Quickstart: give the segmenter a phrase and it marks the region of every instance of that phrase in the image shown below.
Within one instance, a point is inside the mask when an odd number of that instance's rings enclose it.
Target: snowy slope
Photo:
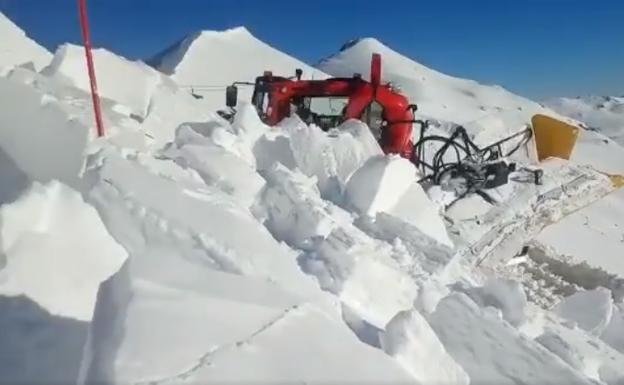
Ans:
[[[223,31],[202,31],[188,36],[148,61],[148,63],[164,73],[170,75],[179,84],[186,87],[190,93],[192,85],[195,93],[204,96],[204,100],[211,109],[224,108],[225,100],[225,87],[236,81],[252,82],[265,71],[273,71],[274,74],[284,76],[294,76],[296,68],[302,69],[304,78],[312,78],[317,79],[327,77],[324,73],[272,47],[256,38],[244,26]],[[249,100],[251,89],[241,86],[239,100]]]
[[[327,134],[293,116],[274,127],[263,125],[252,106],[241,102],[232,123],[210,110],[222,107],[223,87],[210,99],[197,100],[177,84],[185,73],[190,81],[215,81],[220,88],[233,80],[250,80],[265,69],[290,73],[297,67],[312,70],[254,38],[242,29],[197,34],[163,53],[157,60],[163,73],[103,50],[96,51],[96,66],[103,82],[103,107],[108,136],[94,139],[92,112],[79,47],[63,46],[43,74],[21,67],[0,76],[0,95],[10,103],[0,103],[0,331],[0,365],[0,382],[15,383],[177,383],[268,382],[345,383],[537,383],[620,384],[624,376],[622,302],[615,285],[567,298],[555,313],[532,306],[522,284],[497,278],[511,268],[503,264],[544,226],[613,190],[610,179],[591,168],[559,162],[545,163],[545,182],[541,187],[513,182],[494,193],[503,203],[492,207],[468,198],[458,209],[444,213],[419,183],[416,167],[396,156],[383,154],[365,124],[350,120]],[[518,116],[482,120],[473,128],[485,141],[523,124],[531,103],[505,92],[419,68],[442,86],[419,96],[441,120],[456,122],[479,114],[481,104],[496,111],[495,97]],[[613,169],[619,168],[617,146],[597,135],[595,147],[585,147],[586,157]],[[371,52],[352,64],[366,74]],[[452,95],[456,109],[447,112],[438,99]],[[620,223],[603,213],[610,208],[595,211],[610,226]],[[481,255],[489,255],[490,266],[474,267]],[[599,310],[586,317],[588,302],[600,304]],[[405,63],[386,52],[390,64]],[[604,266],[613,274],[618,266]]]
[[[624,97],[596,96],[592,96],[584,98],[559,98],[547,100],[545,104],[554,110],[562,114],[586,123],[589,128],[600,132],[616,141],[621,145],[624,145]]]
[[[12,67],[31,62],[38,71],[50,62],[52,55],[46,49],[31,39],[16,25],[4,15],[0,12],[0,73],[5,72]]]
[[[345,44],[339,52],[321,61],[317,66],[323,71],[334,76],[350,76],[357,72],[368,78],[370,70],[371,53],[379,53],[382,57],[382,81],[394,83],[412,102],[417,104],[419,108],[418,114],[423,117],[461,124],[478,132],[483,129],[498,131],[498,135],[507,131],[517,131],[528,121],[534,113],[547,111],[538,104],[514,94],[499,86],[483,85],[471,80],[452,77],[429,68],[395,51],[373,38],[364,38]]]

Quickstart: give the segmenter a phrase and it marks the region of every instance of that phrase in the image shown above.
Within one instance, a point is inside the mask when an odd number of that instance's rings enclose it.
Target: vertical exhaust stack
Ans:
[[[370,80],[371,84],[375,87],[379,86],[381,82],[381,55],[377,53],[372,53],[371,65]]]

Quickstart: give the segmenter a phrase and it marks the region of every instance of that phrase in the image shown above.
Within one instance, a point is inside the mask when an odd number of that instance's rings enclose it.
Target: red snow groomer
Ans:
[[[349,78],[330,78],[319,80],[301,80],[302,71],[298,68],[294,77],[290,78],[275,76],[269,71],[256,78],[255,83],[237,82],[226,89],[226,105],[233,109],[237,103],[237,84],[254,85],[252,103],[256,108],[261,119],[268,125],[275,125],[295,112],[305,123],[313,123],[324,130],[335,127],[347,119],[359,119],[367,124],[379,142],[385,153],[397,153],[411,160],[413,151],[412,130],[416,105],[412,104],[390,84],[381,84],[381,56],[373,53],[371,63],[370,81],[365,81],[359,73]]]

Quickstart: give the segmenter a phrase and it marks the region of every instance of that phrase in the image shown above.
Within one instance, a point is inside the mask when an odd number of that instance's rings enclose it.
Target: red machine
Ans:
[[[325,130],[335,127],[347,119],[359,119],[366,123],[378,140],[385,153],[396,153],[411,160],[413,151],[412,128],[416,106],[409,103],[407,98],[398,92],[389,84],[381,84],[381,58],[379,54],[372,54],[370,82],[366,81],[358,74],[350,78],[331,78],[320,80],[301,80],[302,71],[298,69],[294,78],[273,76],[271,72],[265,72],[263,76],[257,77],[255,83],[236,82],[226,90],[226,103],[228,107],[235,107],[237,100],[237,84],[254,85],[252,102],[262,120],[269,125],[275,125],[285,118],[296,112],[306,123],[313,123]]]

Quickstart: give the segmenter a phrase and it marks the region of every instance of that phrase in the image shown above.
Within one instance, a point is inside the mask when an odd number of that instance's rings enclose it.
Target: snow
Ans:
[[[574,322],[581,328],[593,335],[599,336],[604,332],[612,317],[613,313],[613,301],[611,297],[611,291],[605,288],[600,287],[594,290],[577,292],[571,296],[565,298],[552,310],[557,314],[566,319]]]
[[[177,42],[147,62],[162,72],[169,75],[179,84],[187,88],[187,90],[203,96],[203,102],[212,109],[224,108],[224,98],[225,87],[236,81],[252,82],[265,71],[272,71],[275,75],[286,76],[294,76],[296,68],[303,69],[303,77],[307,79],[319,79],[327,77],[324,73],[276,49],[254,37],[244,26],[221,31],[202,31],[192,34]],[[250,87],[240,87],[239,100],[250,100],[251,92]]]
[[[624,145],[624,97],[608,96],[590,96],[588,97],[566,98],[557,98],[545,101],[545,104],[554,110],[562,114],[586,123],[589,128],[597,131],[609,137],[621,145]]]
[[[539,243],[552,250],[556,254],[565,256],[568,264],[576,264],[585,263],[590,267],[599,269],[624,279],[624,261],[622,257],[624,250],[624,190],[620,189],[600,200],[580,210],[558,222],[546,228],[536,239]],[[595,245],[600,245],[598,250]]]
[[[477,143],[483,144],[499,139],[512,132],[519,131],[534,113],[547,111],[536,103],[511,93],[499,86],[482,85],[474,81],[450,76],[431,69],[406,57],[386,46],[374,38],[363,38],[344,46],[340,52],[323,60],[319,64],[320,69],[333,76],[351,76],[355,73],[360,73],[365,78],[369,78],[371,53],[379,53],[382,57],[382,79],[395,85],[408,97],[411,103],[416,103],[419,107],[418,114],[423,117],[465,125],[469,131],[479,135]]]
[[[519,332],[501,320],[500,314],[480,308],[464,294],[452,294],[441,301],[434,312],[427,319],[449,353],[455,360],[470,376],[471,384],[510,384],[525,383],[554,384],[590,384],[588,380],[536,343],[520,335]]]
[[[381,338],[381,343],[385,352],[396,359],[421,383],[469,384],[470,380],[466,372],[449,355],[440,341],[423,316],[415,310],[399,312],[388,324]]]
[[[252,80],[266,69],[286,76],[303,67],[305,79],[328,76],[254,38],[244,27],[225,31],[195,33],[149,61],[159,70],[99,48],[95,52],[107,137],[96,138],[82,48],[66,44],[38,67],[37,51],[19,30],[0,46],[12,45],[24,57],[0,69],[0,307],[0,383],[142,383],[301,382],[472,383],[622,383],[624,363],[624,282],[621,275],[621,193],[606,174],[624,174],[624,148],[599,133],[584,129],[571,162],[552,160],[536,165],[544,170],[544,185],[537,186],[515,180],[490,192],[498,203],[492,205],[473,195],[445,209],[454,196],[444,189],[417,184],[420,174],[406,159],[384,154],[366,125],[353,119],[325,132],[292,116],[274,127],[265,126],[247,100],[250,89],[242,87],[235,117],[230,123],[214,111],[223,107],[224,87],[236,80]],[[503,89],[449,76],[417,64],[373,39],[361,39],[320,64],[327,73],[349,76],[358,71],[367,76],[372,51],[383,54],[384,79],[401,86],[426,118],[433,118],[431,132],[444,135],[462,122],[476,142],[484,144],[521,129],[535,112],[558,114]],[[529,163],[531,147],[514,160]],[[32,59],[36,66],[16,66]]]
[[[95,306],[94,302],[99,284],[119,269],[126,257],[126,252],[109,236],[95,210],[84,203],[80,194],[57,182],[52,182],[46,185],[36,183],[15,202],[0,207],[0,235],[2,239],[2,250],[6,265],[1,271],[3,277],[0,287],[0,294],[7,296],[26,295],[56,315],[82,320],[90,320]],[[35,264],[37,269],[31,270]]]
[[[37,70],[39,70],[50,62],[52,55],[43,47],[28,37],[20,28],[4,15],[0,12],[0,35],[2,38],[0,41],[0,74],[15,66],[23,65],[27,63],[32,63]]]

